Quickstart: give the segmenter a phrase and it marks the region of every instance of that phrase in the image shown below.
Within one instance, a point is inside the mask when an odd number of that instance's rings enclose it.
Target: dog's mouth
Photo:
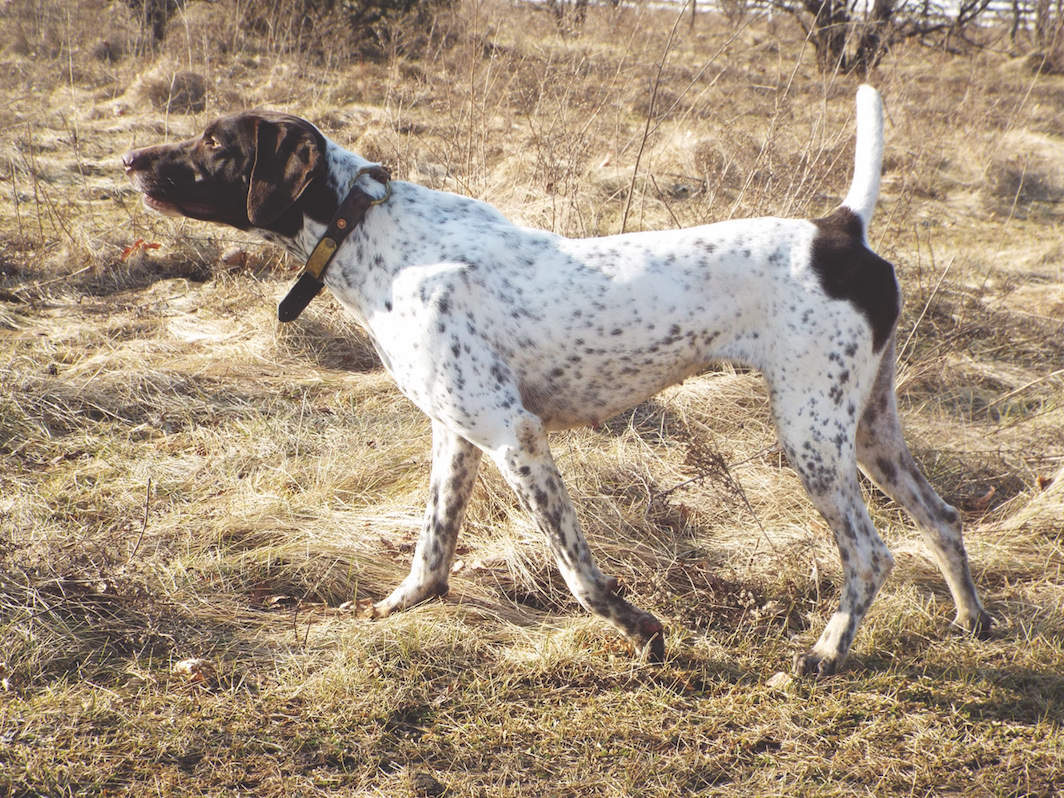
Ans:
[[[146,207],[161,214],[174,217],[187,217],[210,221],[218,216],[218,208],[215,204],[194,199],[172,199],[174,186],[168,185],[168,181],[160,181],[142,173],[131,174],[132,186],[142,194],[142,201]]]
[[[212,205],[206,203],[191,201],[184,201],[176,202],[152,192],[144,192],[143,199],[145,206],[155,211],[168,216],[193,218],[208,221],[214,220],[218,215],[218,209]]]
[[[177,204],[146,193],[143,196],[143,201],[146,206],[151,209],[168,216],[183,216],[185,215]]]

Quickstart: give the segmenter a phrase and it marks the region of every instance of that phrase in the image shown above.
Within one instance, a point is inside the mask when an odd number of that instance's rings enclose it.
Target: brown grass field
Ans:
[[[952,602],[909,517],[866,484],[871,512],[898,560],[840,675],[818,682],[787,678],[792,654],[812,642],[836,604],[841,567],[829,532],[778,451],[759,374],[719,366],[596,428],[557,435],[552,444],[597,558],[668,626],[666,664],[641,664],[605,624],[584,614],[567,592],[538,533],[489,463],[479,476],[447,598],[381,621],[364,621],[352,607],[383,595],[405,574],[428,486],[429,424],[395,389],[358,330],[325,295],[290,327],[275,322],[275,304],[301,264],[230,230],[147,212],[124,178],[118,158],[129,147],[191,136],[218,113],[256,105],[301,114],[346,146],[389,165],[397,177],[480,197],[519,221],[576,236],[681,226],[751,214],[820,215],[844,195],[851,170],[855,77],[821,74],[792,20],[688,18],[642,6],[592,8],[584,24],[563,32],[545,10],[493,0],[462,0],[429,31],[404,31],[384,50],[359,49],[337,24],[314,36],[270,14],[253,23],[244,1],[191,2],[154,49],[124,3],[6,0],[0,17],[0,796],[132,795],[585,796],[1061,796],[1064,777],[1064,77],[1032,74],[1002,36],[967,54],[900,46],[868,78],[883,91],[888,117],[883,195],[869,235],[876,249],[895,263],[907,299],[899,332],[900,400],[911,448],[940,492],[963,511],[976,581],[997,624],[991,641],[974,641],[951,628]]]

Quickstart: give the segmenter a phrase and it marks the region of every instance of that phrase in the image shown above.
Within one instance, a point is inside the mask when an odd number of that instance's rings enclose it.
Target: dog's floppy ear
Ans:
[[[255,149],[247,199],[247,216],[252,225],[263,228],[278,219],[301,195],[313,178],[323,156],[317,133],[309,124],[297,119],[273,119],[259,117],[254,120],[253,136]]]

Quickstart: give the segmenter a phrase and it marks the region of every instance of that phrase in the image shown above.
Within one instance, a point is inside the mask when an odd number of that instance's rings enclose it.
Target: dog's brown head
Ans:
[[[323,180],[325,139],[313,125],[298,117],[270,112],[255,111],[227,115],[210,124],[201,136],[178,143],[133,150],[123,155],[123,166],[148,206],[160,212],[230,225],[244,230],[255,226],[293,237],[302,226],[303,213],[328,221],[337,201]]]

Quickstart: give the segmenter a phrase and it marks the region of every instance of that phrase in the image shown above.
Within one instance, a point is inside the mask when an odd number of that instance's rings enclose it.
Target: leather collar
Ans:
[[[324,286],[324,275],[333,257],[349,234],[362,223],[369,208],[386,201],[391,195],[390,174],[384,166],[374,165],[359,170],[352,187],[327,226],[324,236],[319,241],[310,255],[299,278],[278,306],[278,319],[282,322],[289,322],[297,318]],[[379,199],[375,199],[359,187],[356,182],[365,173],[385,186],[385,194]]]

